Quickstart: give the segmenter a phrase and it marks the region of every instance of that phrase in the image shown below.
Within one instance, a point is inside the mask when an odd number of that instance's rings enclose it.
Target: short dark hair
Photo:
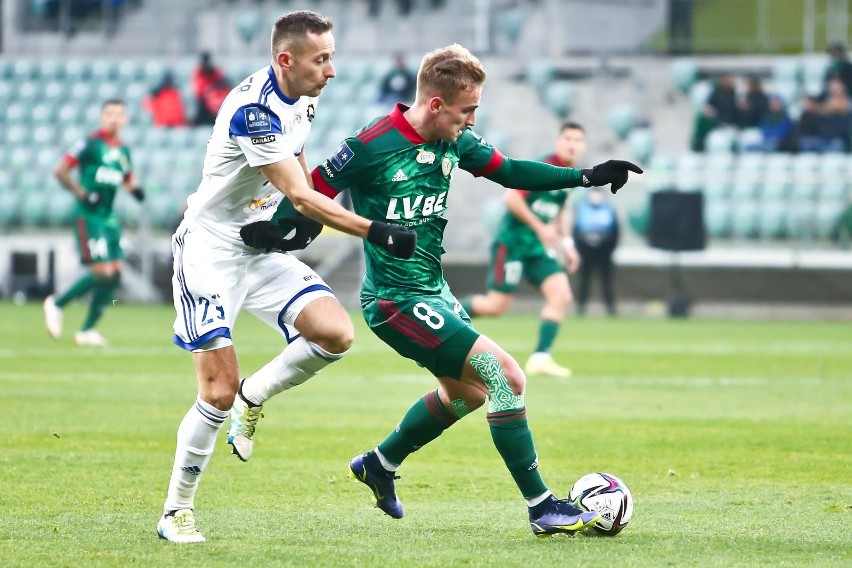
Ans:
[[[302,10],[288,13],[278,19],[273,26],[271,44],[273,60],[281,52],[287,49],[295,51],[301,48],[300,44],[308,34],[320,34],[330,31],[334,25],[330,19],[310,10]]]
[[[126,103],[123,99],[117,98],[106,99],[102,104],[101,107],[102,110],[108,106],[117,105],[126,107]]]
[[[575,130],[579,130],[585,134],[585,130],[583,126],[576,122],[572,121],[564,121],[561,125],[559,132],[570,129]]]

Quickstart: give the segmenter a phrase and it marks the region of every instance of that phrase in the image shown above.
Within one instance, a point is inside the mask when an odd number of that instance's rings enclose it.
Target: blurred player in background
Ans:
[[[394,481],[398,467],[409,454],[437,438],[443,431],[490,399],[487,418],[495,445],[529,506],[530,526],[536,535],[578,531],[598,521],[599,514],[583,512],[564,500],[556,499],[542,480],[524,404],[525,375],[514,359],[495,343],[472,328],[470,320],[444,281],[440,260],[450,177],[457,167],[509,187],[523,186],[534,192],[586,185],[612,184],[613,191],[625,185],[629,171],[642,171],[628,162],[611,161],[586,171],[506,158],[468,128],[474,125],[486,72],[479,61],[463,46],[453,45],[425,55],[418,74],[416,101],[411,108],[399,103],[390,114],[379,118],[340,145],[335,154],[311,173],[315,189],[329,197],[349,188],[355,212],[373,220],[410,228],[419,235],[413,257],[406,260],[395,258],[374,244],[365,244],[366,271],[360,296],[364,317],[375,334],[400,354],[428,369],[437,379],[440,387],[418,400],[378,448],[350,460],[350,472],[373,491],[378,507],[393,518],[403,517],[403,507],[395,493]]]
[[[392,255],[411,256],[417,236],[407,230],[359,217],[311,189],[303,149],[316,111],[318,96],[336,73],[331,59],[336,51],[331,21],[312,11],[298,11],[282,16],[274,25],[271,40],[272,64],[253,73],[230,92],[220,109],[207,148],[201,181],[197,192],[188,197],[186,213],[172,240],[174,260],[173,288],[175,309],[174,342],[193,356],[200,393],[178,428],[176,453],[163,514],[157,525],[158,536],[179,544],[204,541],[196,526],[193,508],[198,483],[213,453],[216,437],[227,417],[232,416],[228,439],[236,455],[245,462],[252,454],[252,437],[263,403],[274,394],[303,383],[345,354],[353,339],[353,327],[349,316],[320,277],[293,255],[250,249],[242,241],[252,243],[263,237],[271,240],[279,250],[294,247],[289,234],[296,227],[303,246],[319,233],[321,225],[302,216],[285,218],[286,226],[268,221],[285,194],[298,210],[336,229],[379,243]],[[285,336],[289,343],[282,353],[242,383],[232,339],[232,330],[240,310],[245,309]]]
[[[534,351],[525,365],[525,374],[570,377],[571,370],[558,364],[552,359],[550,352],[572,299],[572,295],[566,271],[571,274],[576,272],[580,260],[567,226],[566,203],[569,193],[564,189],[547,192],[532,192],[521,189],[510,189],[503,195],[507,210],[502,219],[492,244],[487,280],[487,294],[471,296],[462,300],[462,306],[471,317],[503,315],[509,308],[523,277],[539,290],[546,302],[542,309],[538,337]],[[561,167],[575,167],[586,148],[585,131],[578,123],[567,122],[562,125],[555,144],[554,153],[542,161]]]
[[[123,254],[120,244],[121,230],[119,221],[112,209],[116,194],[121,187],[139,201],[144,199],[143,190],[135,185],[129,150],[122,143],[119,137],[120,132],[127,122],[126,106],[122,100],[110,99],[102,104],[99,129],[75,144],[65,155],[55,169],[55,174],[60,183],[77,198],[74,213],[75,229],[81,262],[90,269],[61,295],[47,297],[44,303],[45,324],[51,336],[59,338],[62,332],[63,308],[72,300],[92,292],[89,310],[80,330],[74,334],[77,345],[106,346],[108,341],[94,328],[111,301],[120,282]],[[79,166],[79,182],[72,179],[71,170]]]

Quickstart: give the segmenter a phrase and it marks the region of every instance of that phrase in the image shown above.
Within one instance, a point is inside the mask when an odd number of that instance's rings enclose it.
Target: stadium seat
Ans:
[[[838,174],[842,175],[848,172],[852,173],[852,158],[847,154],[829,153],[820,155],[819,164],[819,169],[822,174],[827,177],[835,176]]]
[[[142,67],[141,79],[147,83],[152,88],[161,81],[166,70],[166,66],[161,60],[149,60],[144,63]],[[181,75],[176,75],[176,80],[178,83],[189,82],[189,73],[185,76]]]
[[[245,45],[249,45],[254,39],[261,28],[262,22],[262,16],[260,11],[244,8],[237,14],[235,21],[235,28],[238,36],[243,41]]]
[[[800,77],[800,63],[797,58],[787,57],[779,57],[774,62],[772,68],[772,78],[775,83],[782,82],[795,83],[799,81]]]
[[[0,168],[0,193],[13,189],[13,185],[15,181],[13,174],[9,171],[4,168]]]
[[[670,68],[670,78],[673,85],[680,91],[685,93],[690,90],[698,75],[698,64],[693,58],[680,58],[673,61]]]
[[[45,82],[41,92],[40,100],[46,103],[53,105],[64,101],[68,86],[64,81],[55,81]]]
[[[734,201],[732,204],[731,235],[737,238],[752,238],[757,235],[758,207],[756,202],[749,200]]]
[[[54,168],[58,163],[63,153],[58,149],[54,147],[43,147],[35,154],[34,163],[37,169],[45,173],[52,178],[52,172]]]
[[[839,204],[829,203],[824,203],[818,205],[815,209],[814,221],[815,237],[822,239],[826,239],[831,238],[837,228],[837,225],[843,211],[843,206]]]
[[[86,136],[87,132],[86,130],[79,126],[70,126],[63,129],[60,139],[60,145],[63,152],[67,152],[71,147]]]
[[[88,104],[94,95],[92,85],[87,82],[78,82],[72,84],[70,89],[68,92],[68,96],[69,100],[78,104]]]
[[[818,169],[821,164],[819,154],[811,153],[801,153],[796,155],[792,159],[792,171],[795,179],[800,179],[809,180],[814,178]]]
[[[777,172],[788,172],[792,170],[793,162],[793,158],[791,155],[783,153],[772,153],[766,155],[765,167],[766,171]]]
[[[704,211],[705,223],[709,235],[714,238],[725,238],[730,235],[731,225],[730,207],[727,203],[722,201],[718,202],[711,201],[706,204]]]
[[[776,239],[783,237],[786,231],[786,204],[779,202],[763,203],[759,209],[758,233],[761,238]]]
[[[809,239],[813,237],[814,233],[814,207],[813,202],[806,202],[799,203],[794,207],[788,207],[786,211],[786,216],[787,232],[790,237],[797,239]]]
[[[65,77],[65,64],[59,59],[42,59],[36,63],[35,75],[43,80],[48,81],[62,79]]]
[[[719,153],[728,153],[734,150],[737,134],[735,129],[726,127],[713,129],[708,135],[706,139],[705,145],[707,152],[712,154]]]
[[[107,100],[111,99],[122,98],[123,96],[123,86],[115,81],[106,81],[97,86],[95,96],[97,100],[96,102],[100,104]]]
[[[759,179],[754,177],[736,177],[731,188],[731,196],[735,204],[745,200],[750,200],[757,197],[760,184]]]
[[[516,45],[522,33],[528,15],[527,11],[523,6],[517,5],[496,11],[496,31],[507,39],[512,46]]]
[[[91,63],[91,79],[97,83],[101,83],[115,81],[118,77],[116,61],[103,59],[104,60],[96,60]]]
[[[845,202],[848,194],[848,184],[842,180],[835,180],[833,181],[824,181],[819,184],[818,193],[818,197],[820,201],[841,204]]]
[[[71,222],[75,203],[75,199],[70,193],[57,185],[51,188],[47,201],[48,205],[45,212],[45,223],[53,227],[66,226]]]
[[[24,144],[29,139],[29,130],[21,126],[11,126],[5,129],[5,142],[7,146],[5,150],[7,155],[11,155],[12,150],[17,146]]]
[[[144,68],[142,62],[134,60],[125,60],[118,63],[116,74],[119,81],[123,83],[129,83],[144,80]]]
[[[14,61],[12,65],[12,80],[17,82],[24,81],[29,81],[37,78],[37,66],[35,62],[29,59],[20,58]]]
[[[736,163],[736,156],[732,153],[717,153],[706,156],[705,169],[706,173],[720,174],[716,177],[723,177],[729,179]]]
[[[654,137],[651,128],[634,128],[627,137],[627,143],[630,154],[633,158],[641,164],[647,163],[653,154],[654,146]]]
[[[19,212],[22,202],[16,189],[11,191],[0,191],[0,226],[11,227],[19,224]]]
[[[770,91],[779,96],[786,106],[788,107],[796,103],[800,96],[800,87],[798,83],[794,82],[785,82],[777,82],[771,87]]]
[[[830,58],[826,55],[811,55],[801,57],[802,81],[806,84],[817,84],[822,85],[826,72],[830,64]]]
[[[32,148],[28,145],[21,144],[19,145],[15,145],[8,154],[8,166],[13,169],[23,172],[27,171],[31,169],[31,158]]]
[[[43,85],[40,81],[32,80],[20,80],[18,83],[18,101],[22,103],[29,104],[38,99],[41,98]]]
[[[814,201],[819,191],[820,182],[815,179],[806,180],[802,180],[795,180],[792,185],[792,194],[791,196],[794,202],[809,201]]]
[[[0,80],[0,103],[4,106],[10,102],[16,95],[16,93],[12,86],[11,82],[3,80]]]
[[[737,139],[737,147],[742,152],[761,152],[764,141],[762,131],[758,128],[744,128],[739,131]]]
[[[759,192],[761,199],[765,202],[777,202],[784,201],[792,192],[793,183],[787,175],[768,174],[760,185]]]
[[[91,68],[88,60],[83,61],[79,60],[71,60],[64,63],[65,80],[70,84],[75,84],[87,80],[90,76],[90,72]]]
[[[56,142],[57,130],[49,126],[39,126],[32,131],[31,136],[31,140],[33,144],[40,147],[43,146],[51,146]]]
[[[534,87],[539,94],[543,93],[545,88],[552,80],[555,73],[555,65],[550,59],[534,59],[528,66],[526,72],[527,81]]]
[[[713,90],[713,83],[708,80],[703,80],[691,85],[689,92],[689,98],[693,108],[696,112],[700,111],[705,107],[710,96]]]
[[[636,118],[636,111],[633,105],[629,103],[622,103],[613,106],[607,113],[607,125],[618,137],[623,139],[627,136],[634,126]]]
[[[573,90],[571,84],[567,81],[554,81],[547,85],[545,89],[544,98],[545,103],[551,112],[552,112],[562,119],[564,119],[571,113],[573,98]]]

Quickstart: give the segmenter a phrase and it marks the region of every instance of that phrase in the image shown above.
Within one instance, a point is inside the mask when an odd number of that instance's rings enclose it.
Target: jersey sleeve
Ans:
[[[284,159],[294,157],[302,148],[295,148],[283,131],[279,117],[266,106],[258,104],[250,104],[238,108],[232,116],[229,126],[229,133],[234,139],[244,154],[250,166],[256,167],[278,162]]]
[[[478,177],[487,175],[495,171],[501,165],[505,158],[503,154],[489,144],[479,135],[468,127],[458,139],[459,167]]]
[[[365,144],[355,137],[349,137],[340,144],[331,156],[314,169],[311,176],[316,190],[331,197],[347,189],[356,189],[362,182],[366,173],[370,170],[371,157]]]
[[[87,141],[84,137],[78,140],[68,149],[64,155],[64,160],[68,166],[75,167],[81,162],[81,158],[87,147]]]

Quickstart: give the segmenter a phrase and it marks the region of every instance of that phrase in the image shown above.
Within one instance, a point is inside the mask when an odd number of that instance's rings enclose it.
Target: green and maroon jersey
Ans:
[[[520,220],[510,211],[506,211],[500,223],[494,239],[495,243],[503,244],[516,250],[523,250],[527,256],[534,256],[546,253],[545,249],[532,228]],[[563,208],[570,191],[566,189],[547,191],[526,191],[519,188],[532,212],[544,223],[549,223],[555,219]],[[540,161],[562,167],[566,167],[557,156],[552,155]]]
[[[80,166],[79,178],[80,184],[88,194],[94,192],[100,193],[102,198],[99,204],[94,207],[78,202],[78,212],[106,216],[111,214],[116,193],[130,174],[132,170],[129,150],[118,139],[110,138],[100,130],[79,141],[66,153],[65,160],[71,167]]]
[[[342,143],[333,155],[311,173],[315,189],[331,197],[349,188],[355,212],[368,219],[403,226],[418,233],[417,249],[411,259],[396,258],[381,248],[365,241],[366,270],[362,291],[382,298],[439,293],[445,284],[441,263],[443,234],[446,223],[445,212],[452,174],[457,166],[479,177],[496,171],[505,157],[470,129],[465,130],[456,142],[428,141],[421,138],[402,114],[409,108],[399,103],[390,114],[377,119]]]

